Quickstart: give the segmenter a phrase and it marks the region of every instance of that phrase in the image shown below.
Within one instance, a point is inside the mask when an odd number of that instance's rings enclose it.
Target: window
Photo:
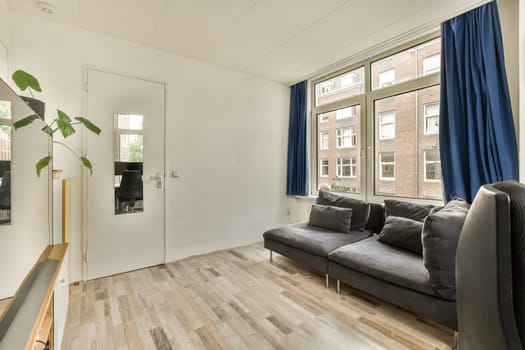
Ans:
[[[441,43],[440,37],[432,40],[426,41],[416,46],[404,48],[395,54],[386,56],[372,62],[371,67],[371,79],[372,91],[386,86],[395,85],[400,83],[417,79],[424,75],[431,74],[439,71]],[[393,68],[396,72],[390,72]]]
[[[328,122],[329,115],[328,113],[324,113],[319,115],[319,123],[324,123]]]
[[[357,166],[356,159],[354,158],[337,158],[336,161],[336,176],[342,178],[355,178],[356,176],[357,170]]]
[[[395,69],[390,69],[379,73],[379,88],[381,88],[392,85],[395,81]]]
[[[312,143],[311,166],[318,171],[312,178],[311,188],[315,192],[320,184],[328,185],[332,191],[350,193],[366,200],[381,201],[384,196],[442,200],[439,157],[439,135],[440,78],[438,73],[441,53],[441,39],[435,36],[428,35],[415,44],[406,44],[357,63],[340,73],[333,73],[312,81],[314,95],[312,99],[312,127],[317,129],[312,131],[312,135],[318,138]],[[327,95],[320,95],[318,90],[319,84],[330,81],[335,82],[334,89]],[[329,123],[321,124],[318,116],[327,112],[331,118]],[[326,176],[326,169],[321,169],[321,160],[326,160],[330,165],[330,175]],[[331,137],[326,136],[323,142],[321,133],[327,133]],[[351,76],[351,71],[357,75]],[[325,148],[321,150],[322,143]]]
[[[349,127],[345,128],[341,128],[337,129],[336,135],[337,137],[337,148],[344,148],[355,147],[356,143],[356,136],[355,129],[352,127]]]
[[[357,108],[356,106],[350,106],[352,107],[347,107],[336,111],[336,119],[339,120],[354,117],[356,116],[356,112]]]
[[[329,173],[329,166],[328,159],[321,159],[320,162],[320,167],[319,172],[321,177],[328,177]]]
[[[318,106],[334,102],[354,96],[360,95],[364,93],[364,81],[365,71],[364,67],[360,67],[341,74],[337,75],[315,84],[315,105]]]
[[[380,129],[380,139],[388,139],[395,138],[395,111],[387,111],[379,113]]]
[[[441,165],[440,160],[439,149],[430,149],[424,151],[424,168],[425,166],[424,175],[424,181],[430,181],[439,182],[441,179]]]
[[[440,54],[434,54],[434,55],[423,58],[423,75],[426,75],[435,73],[440,71],[440,68],[441,58]]]
[[[319,94],[321,95],[329,93],[335,88],[335,82],[330,81],[328,82],[327,82],[320,84],[319,89]]]
[[[439,134],[439,103],[428,103],[424,105],[424,134],[427,135]]]
[[[321,132],[320,134],[319,143],[320,141],[319,146],[320,150],[327,150],[329,147],[329,137],[328,132]]]
[[[395,180],[395,153],[393,152],[383,152],[385,153],[380,153],[380,179],[383,180]]]

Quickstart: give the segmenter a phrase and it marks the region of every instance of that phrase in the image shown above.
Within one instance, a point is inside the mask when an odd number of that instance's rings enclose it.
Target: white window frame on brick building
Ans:
[[[441,55],[439,53],[423,58],[423,75],[427,75],[439,72],[440,70],[441,59]]]
[[[327,113],[323,113],[319,115],[319,123],[324,123],[328,122],[329,116],[329,114]]]
[[[347,148],[351,148],[356,146],[356,133],[354,128],[352,127],[344,127],[342,128],[338,128],[336,131],[336,148],[338,149]]]
[[[328,177],[329,175],[329,160],[327,159],[320,159],[320,171],[319,176],[322,177]]]
[[[385,70],[379,73],[378,77],[379,83],[379,88],[381,88],[393,85],[395,82],[395,69],[393,68],[391,69]]]
[[[431,102],[433,103],[428,103],[424,105],[424,135],[434,135],[439,133],[439,102]]]
[[[336,120],[340,120],[349,118],[354,117],[356,116],[357,112],[357,106],[352,106],[348,107],[336,110]]]
[[[387,111],[379,112],[379,138],[382,140],[395,138],[395,126],[396,114],[395,110],[391,110]],[[383,120],[390,116],[392,120]]]
[[[441,169],[440,171],[441,163],[441,162],[439,158],[439,150],[440,149],[436,148],[434,149],[430,149],[424,150],[424,181],[427,182],[441,182],[441,176],[438,177],[440,178],[429,178],[428,173],[429,175],[429,166],[432,165],[437,166],[439,170],[439,175],[441,175]],[[430,153],[428,152],[437,153],[438,157],[437,161],[436,159],[428,160],[427,153]]]
[[[379,153],[380,161],[379,167],[380,177],[379,175],[380,180],[387,181],[391,181],[395,180],[395,172],[396,156],[395,152],[381,152]],[[393,172],[393,176],[385,176],[384,174],[385,170],[384,166],[392,166]],[[388,155],[392,155],[393,159],[394,160],[389,160],[387,161],[383,160],[383,157]]]
[[[319,133],[319,138],[320,142],[319,143],[319,149],[322,150],[328,150],[329,146],[329,134],[327,131],[323,131]]]
[[[336,159],[336,177],[339,178],[355,178],[357,173],[357,163],[355,158],[351,157],[339,157],[337,158]],[[345,175],[346,172],[349,175]],[[344,170],[346,169],[347,171]]]

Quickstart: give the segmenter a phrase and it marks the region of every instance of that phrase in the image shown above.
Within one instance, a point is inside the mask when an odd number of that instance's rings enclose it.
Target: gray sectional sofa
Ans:
[[[351,229],[347,232],[339,232],[311,225],[307,222],[271,229],[263,234],[265,248],[270,249],[270,261],[273,251],[297,261],[308,268],[325,275],[327,289],[329,285],[329,278],[337,280],[337,291],[340,292],[341,282],[421,316],[429,318],[453,330],[457,330],[457,320],[454,279],[452,283],[453,293],[442,293],[438,287],[429,276],[429,271],[423,256],[384,243],[377,240],[385,222],[385,205],[378,203],[369,203],[369,213],[365,227],[361,229]],[[448,260],[455,258],[455,248],[453,248]],[[455,238],[445,240],[453,242]]]

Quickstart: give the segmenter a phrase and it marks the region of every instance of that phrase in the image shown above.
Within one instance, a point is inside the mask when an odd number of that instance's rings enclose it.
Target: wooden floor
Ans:
[[[12,298],[12,297],[8,298],[2,299],[0,301],[0,315],[2,315],[4,311],[9,305]]]
[[[364,295],[344,285],[342,295],[336,294],[333,281],[330,289],[324,288],[324,277],[308,272],[290,260],[276,254],[271,265],[268,260],[268,251],[258,244],[189,258],[177,262],[87,282],[70,288],[70,306],[62,349],[313,349],[450,349],[454,338],[451,331],[433,325],[393,306]]]

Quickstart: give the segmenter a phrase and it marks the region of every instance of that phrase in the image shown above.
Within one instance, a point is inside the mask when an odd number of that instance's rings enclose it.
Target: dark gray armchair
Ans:
[[[525,342],[525,186],[515,181],[507,181],[481,187],[465,221],[458,245],[456,270],[458,325],[459,336],[458,343],[459,350],[523,350]]]

